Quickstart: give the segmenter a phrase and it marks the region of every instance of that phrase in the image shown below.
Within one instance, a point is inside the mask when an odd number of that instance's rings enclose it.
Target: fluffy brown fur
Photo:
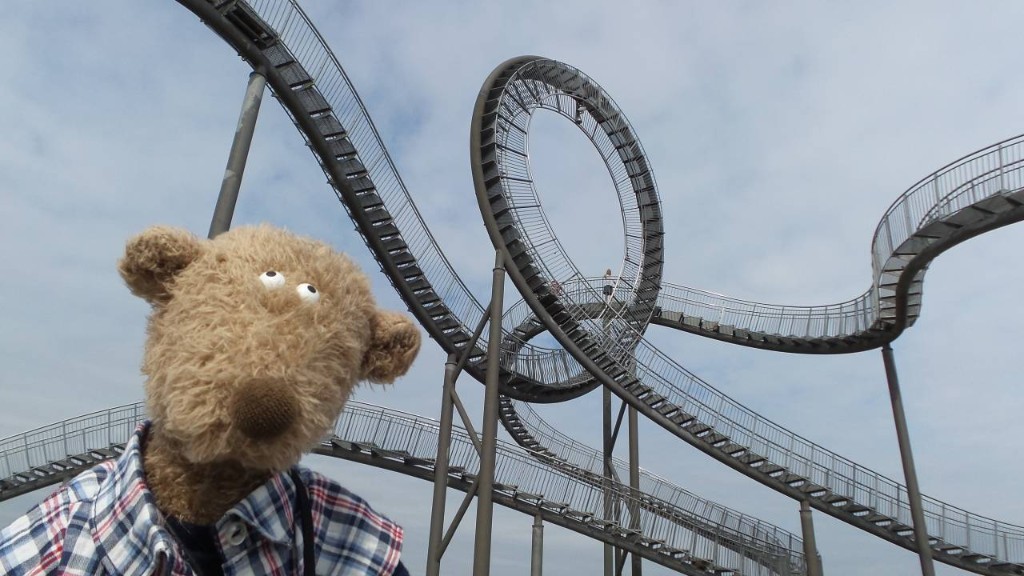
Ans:
[[[143,363],[148,411],[153,422],[143,458],[149,484],[162,510],[193,522],[210,523],[273,474],[291,466],[327,432],[360,379],[387,384],[407,371],[419,349],[420,333],[407,317],[378,309],[362,272],[346,257],[322,243],[267,226],[234,229],[211,240],[200,240],[183,230],[154,226],[129,242],[118,268],[132,292],[153,305]],[[316,286],[319,302],[303,301],[296,288],[306,283]],[[269,270],[284,278],[283,286],[268,288],[259,278]]]

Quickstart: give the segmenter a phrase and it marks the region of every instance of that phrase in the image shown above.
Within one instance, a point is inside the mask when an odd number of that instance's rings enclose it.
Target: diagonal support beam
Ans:
[[[450,543],[470,504],[478,491],[479,485],[479,476],[473,483],[453,519],[451,524],[445,534],[441,543],[440,552],[442,555]]]
[[[458,412],[465,428],[478,454],[482,454],[483,449],[480,438],[476,432],[468,413],[454,387],[450,392],[450,396],[455,408]]]

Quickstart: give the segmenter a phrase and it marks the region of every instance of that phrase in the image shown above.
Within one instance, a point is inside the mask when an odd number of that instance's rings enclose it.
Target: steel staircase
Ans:
[[[879,347],[894,340],[917,320],[921,309],[923,279],[929,263],[942,252],[979,234],[1024,219],[1024,179],[1021,174],[1022,138],[1018,137],[987,147],[940,170],[909,189],[889,210],[876,230],[872,247],[874,270],[873,287],[857,298],[843,303],[824,306],[781,306],[739,300],[683,286],[664,283],[654,315],[654,323],[737,344],[787,352],[825,354],[856,352]],[[922,204],[921,196],[938,199],[935,205]],[[991,165],[1000,158],[1001,164],[996,169]]]
[[[627,513],[623,521],[605,520],[602,483],[593,481],[590,473],[574,467],[557,468],[511,444],[498,444],[499,467],[494,488],[494,502],[531,515],[540,514],[545,520],[635,553],[686,575],[794,575],[803,573],[803,557],[778,543],[785,532],[771,533],[773,540],[764,540],[758,532],[747,533],[742,543],[721,538],[723,533],[691,511],[652,494],[633,495],[628,487],[612,481],[610,490]],[[144,417],[144,404],[136,403],[74,418],[0,441],[0,501],[60,482],[122,452],[125,440]],[[330,436],[313,451],[319,454],[355,461],[432,481],[440,425],[433,420],[365,403],[349,402]],[[448,483],[450,487],[469,492],[480,464],[472,440],[463,429],[454,429]],[[628,516],[631,510],[640,515],[634,520]]]
[[[802,550],[802,544],[799,538],[779,528],[699,497],[645,470],[640,468],[640,499],[652,496],[672,504],[671,508],[653,508],[708,538],[717,540],[720,544],[757,558],[756,552],[762,553],[766,567],[778,566],[780,556],[788,556],[790,550]],[[590,482],[599,486],[603,480],[602,469],[603,456],[599,452],[567,437],[548,425],[526,404],[503,396],[500,406],[500,417],[515,441],[549,466],[561,470],[567,474],[585,474]],[[613,458],[616,482],[620,477],[628,477],[628,463]],[[801,571],[802,557],[793,556],[791,562],[794,571]],[[703,518],[717,518],[715,523],[708,522]],[[684,516],[679,509],[687,511]]]
[[[576,84],[564,83],[564,75],[536,71],[559,69],[561,63],[524,59],[507,62],[486,83],[477,104],[474,141],[483,164],[473,169],[481,211],[494,244],[507,250],[516,266],[508,272],[537,318],[586,371],[641,412],[693,446],[766,485],[873,534],[914,551],[907,501],[903,486],[809,442],[743,407],[685,370],[637,335],[635,348],[626,351],[592,327],[594,297],[574,299],[551,289],[551,278],[585,279],[548,237],[523,224],[515,204],[530,196],[505,181],[506,163],[523,171],[508,124],[520,123],[559,91],[573,92]],[[780,306],[760,314],[777,325],[804,318],[805,330],[770,330],[724,317],[723,297],[707,307],[719,316],[714,322],[664,305],[653,315],[718,339],[760,338],[762,347],[791,351],[816,351],[816,345],[876,347],[892,339],[919,315],[921,286],[926,265],[941,252],[973,236],[1024,218],[1022,206],[1024,139],[1019,137],[976,152],[929,176],[898,199],[883,218],[874,239],[875,286],[862,297],[829,310],[816,325],[812,307],[788,316]],[[980,573],[1024,573],[1024,531],[926,498],[926,517],[937,560]],[[524,97],[524,91],[535,95],[532,101]],[[852,326],[841,321],[854,318]]]
[[[837,352],[861,350],[887,343],[915,320],[920,310],[921,283],[928,262],[942,251],[977,234],[1021,219],[1020,137],[972,154],[923,180],[893,204],[874,235],[872,288],[859,298],[838,305],[796,308],[751,303],[661,284],[660,207],[640,144],[606,95],[574,69],[561,63],[538,60],[504,102],[502,90],[518,72],[510,62],[490,77],[485,116],[474,119],[474,131],[486,146],[474,152],[475,167],[489,187],[481,202],[492,238],[511,253],[510,273],[531,308],[572,357],[579,372],[564,354],[518,342],[502,364],[503,391],[514,397],[534,401],[566,401],[603,384],[676,435],[736,469],[795,498],[807,498],[817,508],[907,548],[914,546],[906,536],[909,519],[901,486],[798,437],[741,406],[679,367],[640,338],[647,319],[735,343],[791,352]],[[388,278],[425,329],[450,354],[465,351],[474,324],[485,312],[452,268],[423,223],[363,105],[341,67],[302,11],[291,0],[231,1],[179,0],[232,46],[255,69],[261,71],[313,151],[333,188]],[[643,239],[640,255],[625,266],[615,290],[628,294],[627,305],[598,314],[552,289],[551,281],[571,282],[585,278],[568,261],[557,261],[557,240],[540,249],[520,233],[512,216],[530,217],[541,228],[547,220],[508,191],[532,190],[526,155],[517,145],[526,141],[524,126],[516,123],[516,108],[540,102],[564,116],[574,118],[585,133],[603,143],[600,149],[619,189],[636,191],[632,205],[645,229],[631,230]],[[1024,558],[1024,529],[977,516],[930,499],[928,521],[938,559],[979,573],[1018,573]],[[468,374],[481,380],[484,340],[469,352]],[[606,320],[616,332],[612,339],[600,331]],[[316,63],[316,78],[310,74],[308,63]]]

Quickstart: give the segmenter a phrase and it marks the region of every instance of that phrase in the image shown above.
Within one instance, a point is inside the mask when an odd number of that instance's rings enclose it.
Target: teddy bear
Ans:
[[[400,558],[403,529],[334,481],[297,464],[300,458],[328,433],[359,382],[390,383],[408,370],[420,347],[420,331],[405,315],[377,308],[367,278],[352,261],[325,244],[270,226],[239,227],[209,240],[201,240],[182,229],[154,226],[129,241],[118,267],[131,292],[151,304],[142,367],[148,418],[128,441],[120,457],[83,473],[0,533],[0,573],[8,575],[261,575],[408,574]]]

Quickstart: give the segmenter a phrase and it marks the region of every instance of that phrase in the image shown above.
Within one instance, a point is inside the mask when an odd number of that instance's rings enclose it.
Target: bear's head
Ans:
[[[389,383],[408,370],[420,347],[419,331],[406,316],[376,308],[367,277],[346,257],[325,244],[267,226],[236,228],[211,240],[201,240],[181,229],[153,226],[128,242],[119,270],[132,292],[152,304],[143,364],[147,406],[154,430],[176,444],[186,460],[200,465],[228,461],[252,470],[281,471],[292,465],[329,430],[358,382]]]

